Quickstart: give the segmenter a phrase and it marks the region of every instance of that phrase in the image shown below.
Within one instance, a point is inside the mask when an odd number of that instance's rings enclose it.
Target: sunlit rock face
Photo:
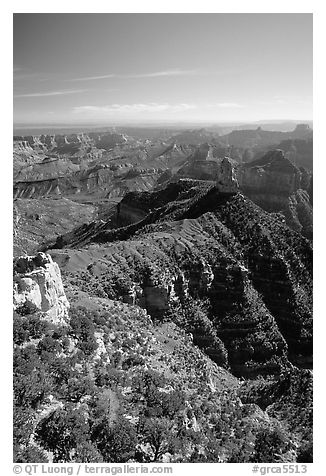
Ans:
[[[35,256],[25,256],[14,259],[14,289],[13,304],[15,310],[28,314],[39,311],[43,312],[45,317],[51,321],[56,322],[64,322],[68,316],[69,303],[66,297],[63,286],[59,266],[53,262],[49,254],[39,253]]]

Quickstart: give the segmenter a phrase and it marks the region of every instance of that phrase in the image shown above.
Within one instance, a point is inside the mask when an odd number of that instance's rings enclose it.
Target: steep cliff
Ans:
[[[270,212],[282,212],[287,224],[296,231],[301,232],[310,239],[312,236],[312,206],[309,201],[309,197],[305,191],[309,188],[311,178],[309,173],[304,169],[299,169],[285,156],[283,150],[272,150],[267,153],[261,158],[240,166],[237,171],[237,176],[241,190],[253,201],[266,210]]]
[[[295,192],[300,187],[301,175],[300,170],[295,167],[289,160],[285,158],[282,150],[272,150],[259,159],[255,161],[244,164],[239,171],[238,175],[242,190],[247,194],[252,195],[261,193],[267,196],[266,201],[279,201]]]
[[[25,314],[29,314],[40,311],[45,319],[55,322],[63,322],[67,319],[68,315],[69,304],[64,291],[59,267],[57,263],[53,262],[51,256],[43,253],[39,253],[35,256],[27,256],[16,258],[14,262],[14,308],[18,313]]]

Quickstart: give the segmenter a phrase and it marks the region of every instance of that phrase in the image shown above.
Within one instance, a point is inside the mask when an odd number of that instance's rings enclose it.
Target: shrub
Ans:
[[[27,445],[30,439],[34,426],[35,414],[32,409],[14,405],[13,414],[13,437],[14,445]]]
[[[15,463],[48,463],[49,461],[46,453],[42,449],[30,444],[23,448],[14,449],[14,455],[13,459]]]
[[[67,462],[72,461],[72,450],[76,450],[77,446],[88,440],[89,426],[84,414],[79,409],[75,409],[69,405],[64,408],[55,410],[42,420],[37,426],[35,432],[35,439],[47,450],[53,452],[54,462]]]
[[[87,441],[84,442],[79,444],[78,444],[75,451],[74,458],[74,462],[79,463],[99,463],[103,462],[103,460],[102,456],[98,450],[97,450],[96,446],[91,443]]]
[[[105,462],[114,462],[121,463],[126,462],[134,456],[137,440],[135,429],[127,420],[122,417],[113,425],[111,427],[106,418],[104,418],[94,425],[92,429],[92,440],[96,445],[100,452]]]
[[[300,463],[313,463],[313,445],[312,441],[308,441],[308,442],[303,443],[298,450],[297,455],[297,462]]]
[[[97,348],[98,346],[97,342],[94,335],[95,327],[92,318],[92,313],[82,308],[75,308],[70,313],[70,324],[71,328],[70,333],[71,336],[77,339],[79,349],[87,356],[91,355]]]
[[[159,461],[163,454],[167,452],[169,449],[173,434],[172,429],[173,425],[173,421],[169,419],[165,418],[147,418],[143,420],[141,426],[141,430],[145,443],[149,443],[151,447],[153,453],[151,461],[154,462]]]
[[[281,430],[267,428],[259,430],[256,434],[254,452],[251,458],[251,462],[260,463],[267,463],[278,462],[280,455],[287,452],[292,446],[288,438]]]
[[[13,318],[13,338],[15,344],[20,345],[34,338],[40,338],[45,332],[48,326],[47,322],[40,319],[37,314],[30,315],[25,317],[23,317],[15,312]]]

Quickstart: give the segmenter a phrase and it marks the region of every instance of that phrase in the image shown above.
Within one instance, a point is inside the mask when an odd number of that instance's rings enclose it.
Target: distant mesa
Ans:
[[[302,133],[310,132],[308,133],[312,132],[312,130],[308,124],[297,124],[295,128],[295,132],[304,132]]]

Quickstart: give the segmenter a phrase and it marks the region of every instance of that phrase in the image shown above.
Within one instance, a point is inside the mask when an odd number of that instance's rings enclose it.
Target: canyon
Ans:
[[[108,454],[106,421],[119,422],[117,433],[126,443],[125,461],[216,462],[250,462],[259,460],[258,449],[264,431],[276,438],[280,462],[299,462],[311,444],[312,380],[312,159],[300,155],[298,141],[312,141],[312,129],[299,123],[293,131],[236,130],[223,135],[203,129],[179,131],[132,129],[64,135],[14,136],[14,301],[15,351],[20,365],[16,369],[17,415],[26,419],[26,411],[30,412],[32,425],[24,437],[17,436],[16,451],[25,462],[33,452],[50,461],[74,461],[81,447],[91,453],[91,461],[116,461],[117,455]],[[56,432],[61,424],[70,428],[65,412],[71,412],[85,427],[83,435],[65,449],[54,446],[47,436],[50,429]],[[159,458],[151,445],[150,434],[163,426],[169,430]],[[37,369],[33,388],[27,386],[31,367]]]

